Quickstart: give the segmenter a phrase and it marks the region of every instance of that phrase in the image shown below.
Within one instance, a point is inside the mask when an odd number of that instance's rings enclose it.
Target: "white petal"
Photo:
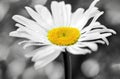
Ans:
[[[106,44],[109,45],[109,40],[108,42],[107,38],[103,37],[105,38],[102,38],[103,42],[104,40]]]
[[[76,55],[80,54],[84,54],[83,55],[88,53],[92,53],[91,52],[89,49],[84,49],[80,48],[77,46],[69,46],[68,48],[67,46],[67,51],[71,53]]]
[[[37,52],[35,52],[37,53],[33,56],[32,61],[37,61],[41,59],[43,59],[50,55],[54,53],[56,53],[62,51],[54,46],[50,46],[45,50],[40,50]]]
[[[93,10],[87,11],[82,15],[84,16],[80,18],[82,19],[78,21],[75,25],[76,26],[78,26],[80,30],[84,28],[84,27],[87,23],[89,19],[95,16],[98,12],[98,8],[94,7],[96,8],[91,9]]]
[[[63,25],[61,26],[67,26],[67,22],[68,18],[67,11],[64,1],[60,2],[59,4],[61,8],[60,7],[61,11],[61,18],[63,22]],[[58,16],[59,16],[59,15],[58,14]]]
[[[18,43],[20,45],[25,45],[23,46],[28,47],[32,45],[35,46],[43,46],[50,45],[50,43],[43,42],[45,43],[40,42],[36,42],[29,40],[25,40]]]
[[[88,31],[87,32],[96,27],[96,26],[100,26],[100,23],[95,21],[105,12],[98,12],[95,16],[92,21],[89,25],[89,26],[86,27],[82,29],[82,32]]]
[[[78,26],[80,30],[83,29],[84,25],[85,26],[89,19],[93,17],[100,12],[96,6],[95,8],[95,4],[99,1],[97,0],[93,1],[93,2],[88,9],[84,12],[83,16],[80,21],[79,21],[74,25],[77,26]]]
[[[97,32],[98,33],[87,33],[81,34],[81,35],[79,39],[83,39],[83,38],[96,36],[100,35],[101,34]]]
[[[51,44],[39,43],[32,42],[30,43],[24,43],[26,44],[22,47],[25,49],[28,47],[33,46],[46,46]]]
[[[46,23],[52,27],[53,27],[54,23],[53,25],[53,18],[49,10],[45,7],[41,5],[36,5],[35,7],[36,11],[40,14],[38,15],[41,15],[41,17]],[[50,27],[46,26],[44,27],[51,29]]]
[[[48,42],[47,37],[40,35],[38,34],[40,33],[33,32],[25,28],[23,29],[24,28],[20,28],[18,29],[17,30],[17,31],[10,32],[9,35],[15,37],[25,38],[30,40],[34,42],[38,42],[49,43],[49,40]],[[34,37],[34,38],[33,39],[33,37]]]
[[[48,39],[47,38],[47,33],[45,32],[46,31],[41,29],[41,31],[34,31],[27,28],[19,24],[16,24],[16,26],[21,27],[18,29],[21,29],[26,32],[30,35],[32,36],[30,37],[34,37],[33,40],[34,38],[37,39],[39,40],[35,42],[38,42],[49,43]],[[18,31],[18,30],[17,29],[17,31]]]
[[[9,36],[16,37],[27,38],[27,39],[36,40],[34,39],[28,34],[24,32],[21,32],[13,31],[9,33]]]
[[[25,40],[18,43],[20,45],[25,43],[34,42],[30,40]]]
[[[55,52],[49,55],[44,58],[37,61],[36,62],[34,66],[36,70],[37,69],[41,68],[45,66],[54,60],[59,56],[60,52],[61,51],[53,51]]]
[[[73,26],[77,27],[81,30],[82,30],[84,26],[85,26],[89,19],[89,17],[88,16],[84,16],[80,19],[82,20],[80,20],[74,25]]]
[[[14,15],[12,18],[12,19],[21,24],[26,26],[30,25],[28,23],[32,20],[28,19],[27,19],[20,15]]]
[[[103,29],[107,29],[107,27],[103,25],[97,25],[92,28],[94,29],[100,28]]]
[[[18,28],[22,30],[23,31],[24,31],[31,35],[35,37],[35,35],[37,39],[37,37],[40,38],[45,38],[47,36],[47,32],[43,29],[39,29],[39,31],[35,30],[37,31],[35,31],[23,26],[23,25],[17,23],[15,26],[20,27]],[[17,31],[21,31],[19,30],[17,30]],[[37,29],[37,28],[36,27],[36,29]]]
[[[89,8],[90,9],[94,7],[99,0],[94,0],[91,4]]]
[[[81,30],[81,33],[88,32],[93,28],[97,26],[97,27],[101,25],[100,24],[99,22],[96,22],[87,26]]]
[[[37,21],[37,22],[39,25],[47,30],[50,30],[47,28],[51,27],[46,23],[45,22],[40,15],[31,8],[29,7],[25,7],[27,11],[34,20]]]
[[[51,9],[52,11],[53,17],[56,27],[63,26],[69,26],[70,25],[71,15],[71,5],[67,4],[66,6],[65,4],[62,0],[62,2],[59,2],[53,1],[51,5]]]
[[[88,33],[94,33],[98,32],[99,33],[111,33],[116,34],[116,33],[114,30],[110,29],[94,29],[96,30],[92,30]]]
[[[65,23],[65,26],[69,26],[71,21],[71,6],[72,5],[68,4],[65,6],[66,10],[67,19],[67,23]],[[64,19],[64,21],[65,21],[65,20]]]
[[[90,48],[92,51],[97,51],[98,47],[97,44],[96,44],[93,42],[81,42],[78,44],[78,48],[80,46],[81,48],[81,46]]]
[[[97,20],[98,17],[104,13],[102,12],[100,12],[96,6],[95,8],[96,3],[100,0],[94,0],[91,4],[89,8],[86,10],[85,15],[89,17],[87,18],[90,18],[96,16],[94,19],[94,21]]]
[[[42,50],[45,50],[49,48],[49,46],[45,46],[41,47],[30,52],[25,53],[25,56],[28,57],[32,57],[38,52]]]
[[[105,12],[101,11],[103,12],[98,12],[100,13],[96,14],[91,23],[91,24],[96,22],[96,20]]]
[[[43,42],[45,43],[39,42],[34,42],[30,40],[25,40],[18,43],[20,45],[30,43],[34,45],[49,45],[50,43]]]
[[[81,38],[80,37],[78,41],[85,41],[92,40],[105,38],[112,35],[111,33],[100,34],[98,33],[94,33],[92,34],[88,34],[84,36],[86,37]]]
[[[14,15],[13,18],[16,22],[18,22],[23,25],[27,27],[35,32],[39,32],[45,35],[48,33],[42,28],[41,27],[40,25],[39,25],[35,22],[22,16],[18,15]],[[18,26],[22,27],[19,25],[18,25]]]
[[[61,9],[62,11],[63,6],[61,6],[58,2],[54,1],[51,3],[51,9],[54,21],[54,22],[56,26],[56,27],[63,26],[63,21],[62,16],[63,18],[62,14]]]
[[[96,16],[99,12],[100,14],[100,12],[97,7],[94,7],[90,9],[89,7],[85,12],[84,15],[88,16],[90,18]]]
[[[106,43],[102,40],[97,40],[95,41],[91,41],[95,43],[105,44]]]
[[[71,18],[71,22],[70,26],[78,27],[79,26],[74,26],[81,18],[83,15],[84,9],[82,8],[77,9],[72,15]]]
[[[13,31],[14,32],[10,32],[9,35],[10,36],[14,37],[25,38],[30,40],[34,42],[40,42],[45,43],[43,42],[47,42],[49,41],[41,38],[35,38],[37,37],[32,38],[34,37],[28,34],[23,32]]]

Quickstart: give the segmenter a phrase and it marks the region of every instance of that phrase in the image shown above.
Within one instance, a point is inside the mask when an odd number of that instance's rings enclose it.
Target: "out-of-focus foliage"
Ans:
[[[108,23],[115,25],[120,24],[120,1],[118,0],[114,0],[106,2],[107,4],[106,6],[105,4],[106,14],[105,18]]]

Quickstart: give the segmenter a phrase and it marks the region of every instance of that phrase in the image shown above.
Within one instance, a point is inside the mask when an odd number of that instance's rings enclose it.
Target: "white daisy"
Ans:
[[[104,43],[109,44],[109,43],[106,37],[111,36],[113,32],[113,34],[117,33],[111,29],[106,28],[105,26],[96,21],[103,13],[104,12],[99,11],[97,7],[95,7],[95,4],[100,0],[94,0],[92,4],[90,6],[86,11],[82,8],[79,8],[74,12],[72,14],[71,9],[71,5],[69,4],[65,4],[64,1],[60,2],[54,1],[52,1],[51,6],[51,12],[45,7],[41,5],[36,5],[35,8],[35,12],[32,8],[28,7],[25,7],[27,11],[34,20],[34,21],[19,15],[14,15],[13,18],[16,22],[19,22],[15,25],[19,28],[17,30],[10,33],[10,36],[24,38],[28,39],[19,43],[24,45],[24,48],[31,46],[39,46],[41,47],[37,49],[32,51],[32,52],[25,55],[28,57],[32,57],[32,61],[36,62],[35,63],[35,68],[37,69],[45,66],[59,56],[61,52],[63,52],[66,50],[72,54],[82,54],[91,53],[91,51],[96,51],[98,47],[97,48],[97,43],[106,44]],[[85,26],[87,23],[89,19],[91,19],[92,17],[92,19],[91,23],[87,26]]]

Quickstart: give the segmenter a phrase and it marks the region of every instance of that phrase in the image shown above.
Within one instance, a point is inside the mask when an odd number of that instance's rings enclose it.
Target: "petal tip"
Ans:
[[[15,15],[11,18],[17,22],[21,17],[21,15]]]
[[[98,2],[101,0],[95,0],[91,3],[90,8],[93,8],[97,3]]]
[[[37,4],[36,6],[35,4],[35,8],[38,8],[42,6],[42,5]]]
[[[97,2],[101,0],[93,0]]]
[[[14,20],[19,16],[17,15],[15,15],[11,18]]]
[[[56,1],[52,1],[51,4],[55,3],[59,3]]]
[[[104,11],[100,11],[103,12],[104,14]]]
[[[25,9],[27,10],[31,7],[26,6],[25,5]]]
[[[101,0],[94,0],[93,2],[97,3],[98,2]]]
[[[52,1],[51,4],[51,6],[58,5],[58,2],[56,1]]]
[[[9,35],[10,36],[14,36],[14,32],[10,32]]]
[[[113,34],[117,34],[117,32],[113,30],[112,32]]]
[[[27,11],[31,11],[32,8],[31,8],[27,6],[25,6],[25,8]]]
[[[11,36],[11,32],[10,31],[9,36]]]
[[[106,44],[108,47],[109,43],[109,42],[107,42]]]
[[[18,45],[21,45],[23,43],[19,42]]]
[[[61,4],[65,4],[65,2],[63,1],[58,2]]]

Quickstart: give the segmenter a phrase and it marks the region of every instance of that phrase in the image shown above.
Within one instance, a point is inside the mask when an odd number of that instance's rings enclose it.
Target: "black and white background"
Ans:
[[[35,48],[32,47],[25,50],[24,50],[21,45],[20,47],[17,43],[23,39],[9,37],[9,33],[17,28],[14,27],[15,23],[12,19],[12,16],[16,14],[19,14],[29,18],[30,17],[27,13],[24,7],[27,6],[34,7],[34,5],[39,4],[47,6],[49,8],[50,8],[50,4],[52,0],[0,0],[0,79],[64,79],[64,70],[62,62],[63,62],[62,57],[63,56],[59,56],[56,60],[45,67],[36,71],[33,66],[34,63],[30,61],[30,59],[25,58],[24,55],[25,52],[30,52],[30,51]],[[120,0],[100,0],[100,1],[96,6],[102,11],[104,11],[104,14],[98,19],[101,23],[102,24],[109,28],[114,29],[117,33],[117,34],[113,36],[108,38],[109,42],[110,40],[110,44],[109,46],[105,45],[99,45],[99,47],[98,51],[91,53],[93,54],[80,55],[78,56],[72,55],[72,65],[73,75],[73,79],[120,79]],[[76,11],[75,10],[80,7],[87,9],[93,0],[65,0],[66,3],[70,3],[72,6],[72,11]],[[56,1],[60,1],[62,0],[58,0]]]

